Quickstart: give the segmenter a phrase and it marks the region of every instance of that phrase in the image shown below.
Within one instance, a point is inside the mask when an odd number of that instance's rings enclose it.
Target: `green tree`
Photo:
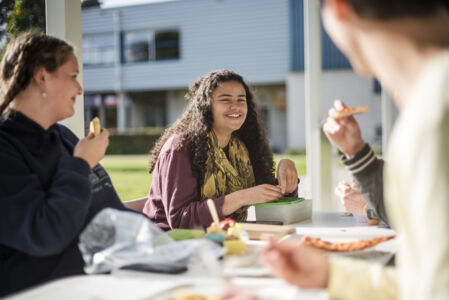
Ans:
[[[103,1],[97,0],[82,0],[82,9],[94,7],[100,7],[102,3],[101,2]]]
[[[16,0],[12,11],[7,17],[7,22],[8,22],[6,30],[9,38],[16,36],[22,32],[27,31],[34,31],[45,32],[45,0]]]
[[[15,2],[15,0],[1,0],[0,3],[0,28],[6,28],[7,16],[9,12],[13,9]],[[5,34],[5,30],[4,29],[0,29],[0,40],[2,40]]]

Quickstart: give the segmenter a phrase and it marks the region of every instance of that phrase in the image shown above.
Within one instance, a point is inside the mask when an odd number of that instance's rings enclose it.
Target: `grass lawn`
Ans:
[[[119,195],[121,200],[125,201],[142,197],[147,195],[152,179],[152,175],[147,173],[148,159],[148,155],[108,155],[100,162],[109,174],[112,180],[113,184]],[[294,161],[299,174],[303,176],[306,172],[306,164],[305,155],[275,155],[275,161],[277,162],[283,158],[289,158]]]

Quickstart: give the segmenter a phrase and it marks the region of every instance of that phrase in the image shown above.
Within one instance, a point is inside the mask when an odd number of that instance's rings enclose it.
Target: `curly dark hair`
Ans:
[[[245,81],[242,76],[232,71],[226,70],[215,70],[201,77],[189,86],[189,90],[185,97],[190,101],[183,114],[170,128],[166,129],[163,135],[156,143],[151,152],[149,167],[149,173],[153,171],[160,152],[166,141],[175,133],[180,134],[179,144],[175,146],[179,149],[186,145],[189,147],[192,164],[192,171],[199,181],[201,187],[204,177],[205,165],[207,158],[207,154],[210,150],[208,144],[209,134],[213,127],[213,117],[211,108],[212,104],[212,94],[221,82],[237,81],[245,88],[247,103],[247,116],[241,128],[236,131],[237,137],[244,143],[248,150],[254,173],[256,184],[269,183],[273,182],[274,165],[273,156],[268,144],[265,127],[261,119],[260,114],[255,102],[253,93]]]

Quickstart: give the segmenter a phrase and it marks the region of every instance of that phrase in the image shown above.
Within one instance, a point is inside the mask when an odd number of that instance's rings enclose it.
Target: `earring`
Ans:
[[[42,92],[41,96],[44,98],[48,97],[47,96],[47,93],[46,92]]]

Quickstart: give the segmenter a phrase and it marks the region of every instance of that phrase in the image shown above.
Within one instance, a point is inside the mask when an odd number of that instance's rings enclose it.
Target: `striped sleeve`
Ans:
[[[374,152],[368,144],[366,144],[364,148],[358,153],[352,157],[350,158],[343,157],[342,160],[343,163],[349,171],[353,174],[355,174],[363,171],[370,167],[375,161],[376,159]]]
[[[367,143],[362,150],[351,158],[342,157],[342,162],[350,172],[360,188],[362,194],[367,201],[367,211],[369,219],[380,219],[389,225],[389,221],[385,206],[383,192],[383,169],[384,161],[376,156],[374,152]]]

